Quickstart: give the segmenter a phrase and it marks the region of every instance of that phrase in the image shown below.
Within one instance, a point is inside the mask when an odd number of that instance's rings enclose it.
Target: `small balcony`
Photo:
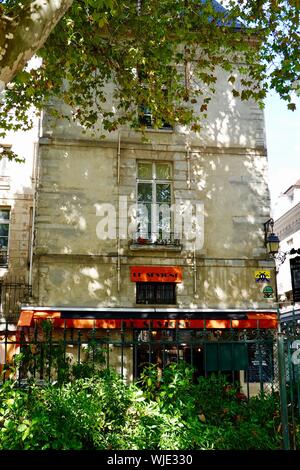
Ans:
[[[144,234],[140,232],[137,232],[130,242],[130,249],[134,251],[144,250],[155,251],[163,251],[161,250],[170,251],[176,251],[180,252],[182,249],[182,244],[178,234],[174,232],[170,232],[166,235],[160,232],[148,234]]]

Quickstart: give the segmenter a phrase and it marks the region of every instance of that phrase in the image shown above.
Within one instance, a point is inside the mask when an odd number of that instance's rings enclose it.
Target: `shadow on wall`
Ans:
[[[182,129],[176,134],[151,133],[145,159],[158,160],[164,151],[155,147],[162,135],[171,143],[190,144],[191,168],[191,191],[183,185],[181,190],[174,190],[175,200],[179,202],[191,198],[192,202],[201,201],[204,205],[204,245],[200,257],[224,261],[206,268],[198,260],[197,277],[198,295],[193,292],[193,278],[185,284],[186,289],[184,304],[194,306],[228,305],[239,301],[241,305],[260,302],[263,298],[255,283],[253,272],[259,261],[266,259],[263,237],[263,224],[269,216],[269,194],[266,179],[267,161],[263,143],[262,114],[253,103],[241,103],[234,99],[229,91],[225,90],[217,93],[207,119],[200,134],[192,134]],[[103,147],[91,143],[84,146],[57,144],[41,146],[41,174],[36,222],[37,226],[35,253],[35,282],[39,303],[103,306],[114,306],[127,301],[131,305],[135,304],[135,286],[128,282],[129,270],[126,258],[121,268],[120,293],[117,288],[117,239],[99,241],[96,234],[97,218],[95,206],[104,202],[115,204],[117,214],[118,195],[117,184],[117,149],[116,142],[107,141]],[[173,262],[192,267],[193,259],[190,252],[184,251],[171,257]],[[180,167],[188,181],[186,153],[180,152]],[[136,185],[136,176],[134,168],[129,179],[120,181],[122,187]],[[59,138],[65,125],[67,138],[75,138],[69,132],[74,125],[63,123],[56,131]],[[168,152],[168,158],[178,164],[178,152]],[[150,263],[154,256],[143,253],[144,263]],[[223,262],[234,259],[238,263],[234,266]],[[251,260],[253,267],[246,268],[246,260]],[[166,255],[155,255],[158,263]],[[135,133],[136,142],[141,140],[140,134]],[[139,158],[145,158],[141,147]],[[125,249],[123,255],[130,255]],[[181,293],[178,299],[180,305]]]
[[[18,317],[21,303],[29,300],[31,291],[29,284],[29,272],[33,208],[33,191],[32,187],[24,186],[19,186],[17,192],[11,192],[9,189],[5,191],[0,191],[1,207],[10,211],[9,216],[8,223],[1,226],[1,236],[8,235],[7,256],[3,256],[1,260],[0,275],[0,286],[1,290],[0,301],[0,316],[10,321],[15,321]],[[21,174],[23,167],[20,163],[18,168]]]

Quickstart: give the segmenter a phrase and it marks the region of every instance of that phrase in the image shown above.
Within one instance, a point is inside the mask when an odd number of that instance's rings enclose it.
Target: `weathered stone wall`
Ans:
[[[272,263],[267,261],[263,244],[263,222],[268,218],[268,194],[265,178],[266,157],[258,152],[246,153],[206,152],[202,149],[193,150],[191,156],[191,182],[188,189],[186,152],[169,149],[161,151],[137,148],[124,144],[121,149],[120,184],[117,184],[117,148],[109,147],[70,145],[60,142],[60,145],[41,144],[41,175],[36,222],[35,269],[38,302],[45,305],[135,306],[135,285],[130,280],[129,265],[181,265],[184,272],[184,282],[178,289],[178,305],[200,307],[240,307],[269,306],[271,301],[263,299],[261,288],[255,281],[255,270],[272,268]],[[193,243],[183,240],[182,250],[178,252],[163,248],[154,250],[149,247],[131,250],[129,239],[120,241],[119,251],[117,240],[99,240],[96,234],[96,227],[100,219],[96,212],[97,205],[110,202],[114,205],[118,222],[118,196],[128,196],[128,205],[136,199],[136,162],[138,158],[145,160],[164,160],[173,162],[174,174],[174,201],[204,202],[204,247],[196,252],[196,272]],[[118,255],[120,262],[120,277],[118,283]]]
[[[265,299],[262,292],[263,285],[255,282],[255,270],[272,269],[273,265],[267,258],[263,236],[263,224],[269,217],[269,194],[267,184],[267,159],[265,145],[263,113],[254,102],[241,102],[230,95],[226,75],[220,75],[207,118],[200,133],[194,133],[180,126],[171,131],[148,131],[149,143],[142,143],[142,132],[135,132],[124,127],[101,141],[87,132],[83,134],[79,125],[63,121],[54,121],[45,114],[43,136],[40,140],[40,177],[35,228],[36,235],[34,256],[35,294],[39,305],[124,306],[135,306],[135,284],[130,281],[130,265],[174,265],[183,267],[183,283],[177,287],[177,306],[212,308],[269,308],[273,299]],[[202,204],[204,225],[197,233],[201,241],[195,248],[194,240],[182,239],[182,250],[163,247],[131,247],[129,230],[125,238],[118,239],[120,224],[131,223],[127,211],[120,212],[120,196],[128,207],[136,202],[137,161],[171,161],[173,169],[173,202],[179,204],[185,213],[188,205]],[[96,213],[103,203],[112,204],[116,217],[116,238],[103,240],[96,235],[97,225],[102,218]],[[271,282],[274,288],[273,271]]]
[[[19,280],[24,279],[28,280],[29,260],[33,205],[34,195],[34,162],[37,149],[38,135],[38,121],[34,120],[35,124],[32,130],[28,132],[9,132],[5,138],[0,140],[0,145],[11,146],[12,150],[21,158],[24,158],[25,162],[21,163],[11,162],[3,160],[0,161],[0,207],[11,209],[9,229],[8,256],[9,262],[8,267],[4,267],[0,268],[0,278]]]
[[[207,118],[203,120],[200,132],[194,133],[184,126],[177,126],[173,132],[146,132],[153,144],[180,145],[192,144],[206,147],[265,148],[264,113],[253,100],[243,101],[234,97],[228,84],[229,75],[220,70],[216,72],[218,77],[215,87],[215,92],[208,107]],[[44,137],[69,139],[93,141],[99,143],[99,135],[105,135],[109,141],[117,142],[120,131],[108,132],[102,127],[101,121],[97,122],[96,127],[100,131],[95,134],[86,128],[83,135],[79,124],[52,117],[45,112],[44,119]],[[123,140],[138,143],[143,142],[142,132],[131,131],[127,125],[121,128]],[[116,113],[118,103],[114,101],[112,86],[107,86],[106,106],[108,111]],[[236,74],[235,88],[241,92],[240,78]],[[56,102],[51,104],[68,112],[68,108]],[[194,106],[196,113],[201,105],[198,101]],[[197,86],[197,78],[193,77],[191,82]],[[199,82],[198,86],[203,87]]]

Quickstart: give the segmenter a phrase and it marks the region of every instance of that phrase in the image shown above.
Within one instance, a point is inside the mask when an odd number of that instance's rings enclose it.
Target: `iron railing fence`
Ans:
[[[20,385],[30,377],[44,381],[63,381],[70,378],[70,374],[91,373],[99,368],[114,367],[126,381],[137,380],[146,364],[156,364],[159,370],[165,368],[169,363],[183,360],[193,366],[195,371],[195,380],[201,376],[207,376],[213,373],[224,374],[230,383],[239,383],[241,392],[247,397],[259,393],[278,391],[278,377],[276,339],[276,333],[270,330],[240,330],[236,329],[226,330],[166,328],[156,329],[150,327],[143,329],[133,329],[124,321],[119,329],[78,329],[65,327],[54,330],[49,321],[36,321],[33,327],[17,328],[7,322],[0,324],[0,361],[4,381],[11,373],[15,373]]]
[[[282,382],[281,397],[281,408],[283,415],[284,449],[300,449],[299,433],[300,427],[300,324],[298,319],[293,315],[290,320],[281,324],[281,346],[279,349],[280,376]]]
[[[113,367],[128,381],[138,379],[145,366],[156,363],[158,370],[167,367],[169,363],[183,360],[192,365],[195,371],[195,379],[215,373],[225,375],[230,383],[239,383],[241,393],[248,397],[258,394],[274,392],[280,396],[281,410],[281,425],[284,449],[300,449],[299,435],[300,421],[300,333],[298,323],[283,326],[281,334],[275,330],[259,329],[228,329],[224,330],[180,328],[177,323],[173,328],[152,328],[150,321],[144,328],[136,329],[130,327],[130,321],[121,321],[121,328],[115,329],[95,328],[91,329],[69,328],[66,322],[61,328],[53,328],[51,321],[36,320],[33,326],[19,328],[13,323],[0,321],[0,364],[1,380],[4,381],[11,376],[21,385],[26,385],[30,377],[45,383],[54,381],[63,382],[75,376],[83,376],[94,373],[98,369]]]

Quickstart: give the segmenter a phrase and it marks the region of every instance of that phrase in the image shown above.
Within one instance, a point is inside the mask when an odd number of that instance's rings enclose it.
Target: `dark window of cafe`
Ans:
[[[247,373],[249,383],[262,382],[271,382],[273,379],[274,370],[273,351],[273,343],[268,343],[262,344],[257,342],[248,344],[248,358],[249,364]],[[247,380],[247,377],[244,379]]]
[[[159,282],[155,283],[147,282],[137,282],[136,285],[136,304],[176,304],[176,283]]]

